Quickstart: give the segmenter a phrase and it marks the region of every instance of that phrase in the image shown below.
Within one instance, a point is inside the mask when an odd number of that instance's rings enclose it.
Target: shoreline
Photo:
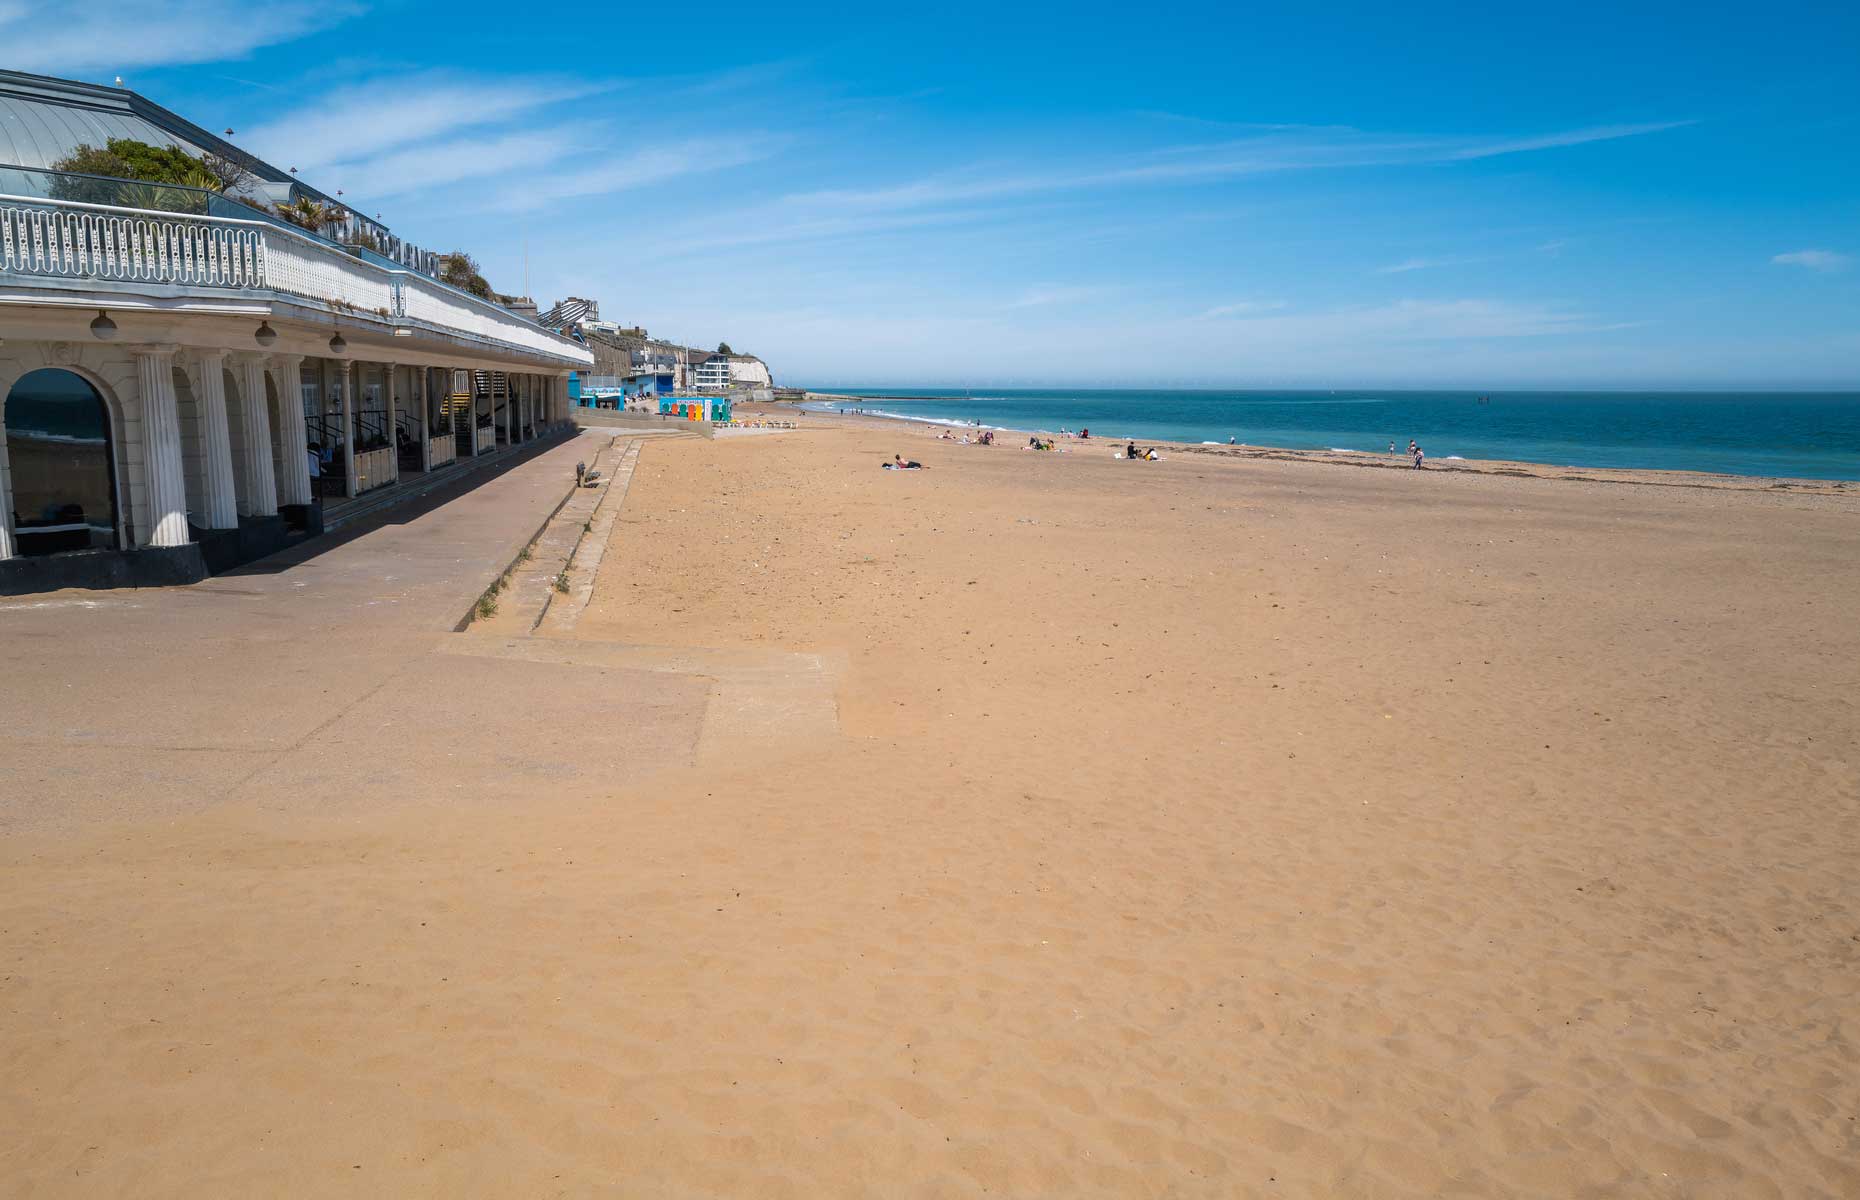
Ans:
[[[1776,491],[1797,494],[1857,495],[1860,487],[1852,481],[1790,476],[1747,475],[1660,468],[1585,467],[1518,460],[1447,457],[1428,461],[1424,471],[1553,479],[1570,481],[1735,491]],[[1414,470],[1406,455],[1354,450],[1315,450],[1247,444],[1188,442],[1120,435],[1101,439],[1107,447],[1130,440],[1180,452],[1220,457],[1302,462],[1372,469]],[[846,402],[874,402],[908,397],[876,398],[808,391],[803,401],[784,403],[816,415],[893,426],[900,423],[944,430],[985,429],[1000,433],[1061,438],[1057,431],[1003,426],[883,412],[851,412],[819,405]],[[1084,445],[1074,435],[1064,435],[1064,450]]]

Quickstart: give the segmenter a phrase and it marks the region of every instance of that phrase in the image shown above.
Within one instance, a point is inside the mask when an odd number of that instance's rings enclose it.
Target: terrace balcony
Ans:
[[[45,290],[107,307],[172,309],[193,301],[220,311],[260,311],[288,317],[287,309],[382,329],[392,337],[433,336],[571,368],[590,365],[593,357],[575,341],[555,334],[505,309],[364,249],[339,246],[223,196],[195,189],[0,167],[0,301],[23,299],[16,289]],[[114,204],[62,199],[56,193],[110,197]]]

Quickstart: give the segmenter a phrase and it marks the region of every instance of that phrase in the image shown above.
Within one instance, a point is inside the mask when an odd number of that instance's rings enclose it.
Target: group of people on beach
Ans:
[[[946,427],[936,435],[937,440],[957,441],[963,444],[994,445],[993,430],[981,430],[973,440],[965,433],[958,437]],[[1139,449],[1133,441],[1129,441],[1119,457],[1125,460],[1159,461],[1161,457],[1154,447]],[[1049,452],[1057,450],[1055,439],[1031,435],[1023,449]],[[1415,439],[1410,439],[1406,453],[1411,460],[1414,469],[1424,469],[1426,454]],[[1087,441],[1091,436],[1089,429],[1083,428],[1076,433],[1061,429],[1061,436]],[[1391,440],[1388,447],[1391,455],[1398,453],[1397,444]],[[1239,444],[1234,436],[1228,438],[1228,445]],[[899,469],[887,462],[887,468]]]

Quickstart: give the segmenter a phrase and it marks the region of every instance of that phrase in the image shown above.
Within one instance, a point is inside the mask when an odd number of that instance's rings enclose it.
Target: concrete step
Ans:
[[[561,597],[558,580],[573,585],[577,575],[593,576],[577,560],[577,552],[585,543],[600,511],[616,512],[638,455],[639,439],[616,437],[608,439],[588,465],[601,473],[594,485],[576,488],[571,477],[566,481],[571,488],[562,503],[524,551],[487,593],[495,602],[494,611],[486,614],[482,605],[475,610],[467,628],[473,633],[500,636],[526,636],[536,629],[555,600]],[[612,516],[601,518],[610,527]]]

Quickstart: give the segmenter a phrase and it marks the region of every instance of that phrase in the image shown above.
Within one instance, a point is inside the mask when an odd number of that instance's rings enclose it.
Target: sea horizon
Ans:
[[[1581,468],[1689,471],[1766,478],[1860,480],[1860,390],[1749,390],[1405,389],[1023,388],[875,387],[833,385],[808,388],[812,392],[857,397],[865,414],[935,424],[1053,433],[1088,428],[1097,436],[1211,444],[1228,442],[1295,450],[1382,453],[1416,439],[1431,459],[1502,460]]]

